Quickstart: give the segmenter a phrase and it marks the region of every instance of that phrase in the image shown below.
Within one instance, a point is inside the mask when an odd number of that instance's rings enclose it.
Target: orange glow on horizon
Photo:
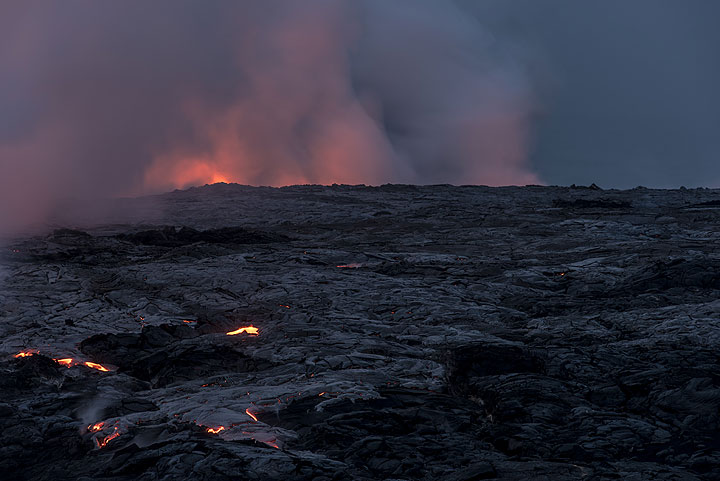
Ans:
[[[162,189],[171,188],[182,189],[199,185],[221,183],[229,183],[233,182],[232,177],[211,162],[206,161],[202,159],[186,158],[180,160],[161,158],[156,161],[146,172],[145,177],[145,182],[146,186],[152,189],[160,188]]]

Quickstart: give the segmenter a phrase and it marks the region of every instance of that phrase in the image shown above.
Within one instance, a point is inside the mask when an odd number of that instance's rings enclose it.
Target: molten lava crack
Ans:
[[[110,369],[100,364],[88,361],[80,361],[73,358],[52,358],[55,362],[68,368],[79,365],[83,365],[89,368],[104,372],[110,372]],[[39,351],[26,351],[15,354],[13,357],[16,358],[20,358],[29,357],[34,355],[39,354]]]
[[[246,333],[250,335],[257,335],[259,334],[259,330],[255,327],[251,325],[252,326],[241,327],[233,331],[227,332],[226,335],[231,336],[238,335],[244,333]]]

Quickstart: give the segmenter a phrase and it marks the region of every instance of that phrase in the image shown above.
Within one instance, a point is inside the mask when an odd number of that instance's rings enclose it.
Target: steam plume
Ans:
[[[40,215],[59,197],[136,194],[216,181],[271,185],[299,183],[382,183],[386,182],[516,184],[538,182],[525,164],[526,122],[531,103],[526,77],[482,26],[450,2],[427,0],[293,0],[200,2],[189,0],[147,2],[136,0],[120,2],[25,0],[0,5],[0,70],[7,83],[0,91],[1,225]]]

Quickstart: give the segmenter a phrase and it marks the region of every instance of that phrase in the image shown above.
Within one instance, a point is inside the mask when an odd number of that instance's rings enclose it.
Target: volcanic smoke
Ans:
[[[0,230],[44,216],[58,199],[140,194],[217,182],[234,182],[257,185],[284,185],[300,183],[390,183],[523,184],[539,182],[526,165],[527,122],[533,108],[529,84],[523,71],[478,21],[453,3],[428,0],[322,0],[259,2],[132,1],[127,2],[41,1],[5,2],[0,8],[0,63],[5,84],[0,94],[0,204]]]

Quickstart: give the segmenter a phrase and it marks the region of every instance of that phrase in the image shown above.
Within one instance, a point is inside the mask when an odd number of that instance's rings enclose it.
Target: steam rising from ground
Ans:
[[[481,25],[450,2],[427,0],[340,0],[200,2],[187,0],[148,2],[136,0],[118,2],[22,0],[0,5],[0,66],[5,83],[0,93],[0,149],[2,202],[0,222],[38,217],[59,197],[137,194],[217,181],[270,185],[301,183],[382,183],[386,182],[516,184],[538,182],[526,166],[526,122],[531,103],[525,76]]]

